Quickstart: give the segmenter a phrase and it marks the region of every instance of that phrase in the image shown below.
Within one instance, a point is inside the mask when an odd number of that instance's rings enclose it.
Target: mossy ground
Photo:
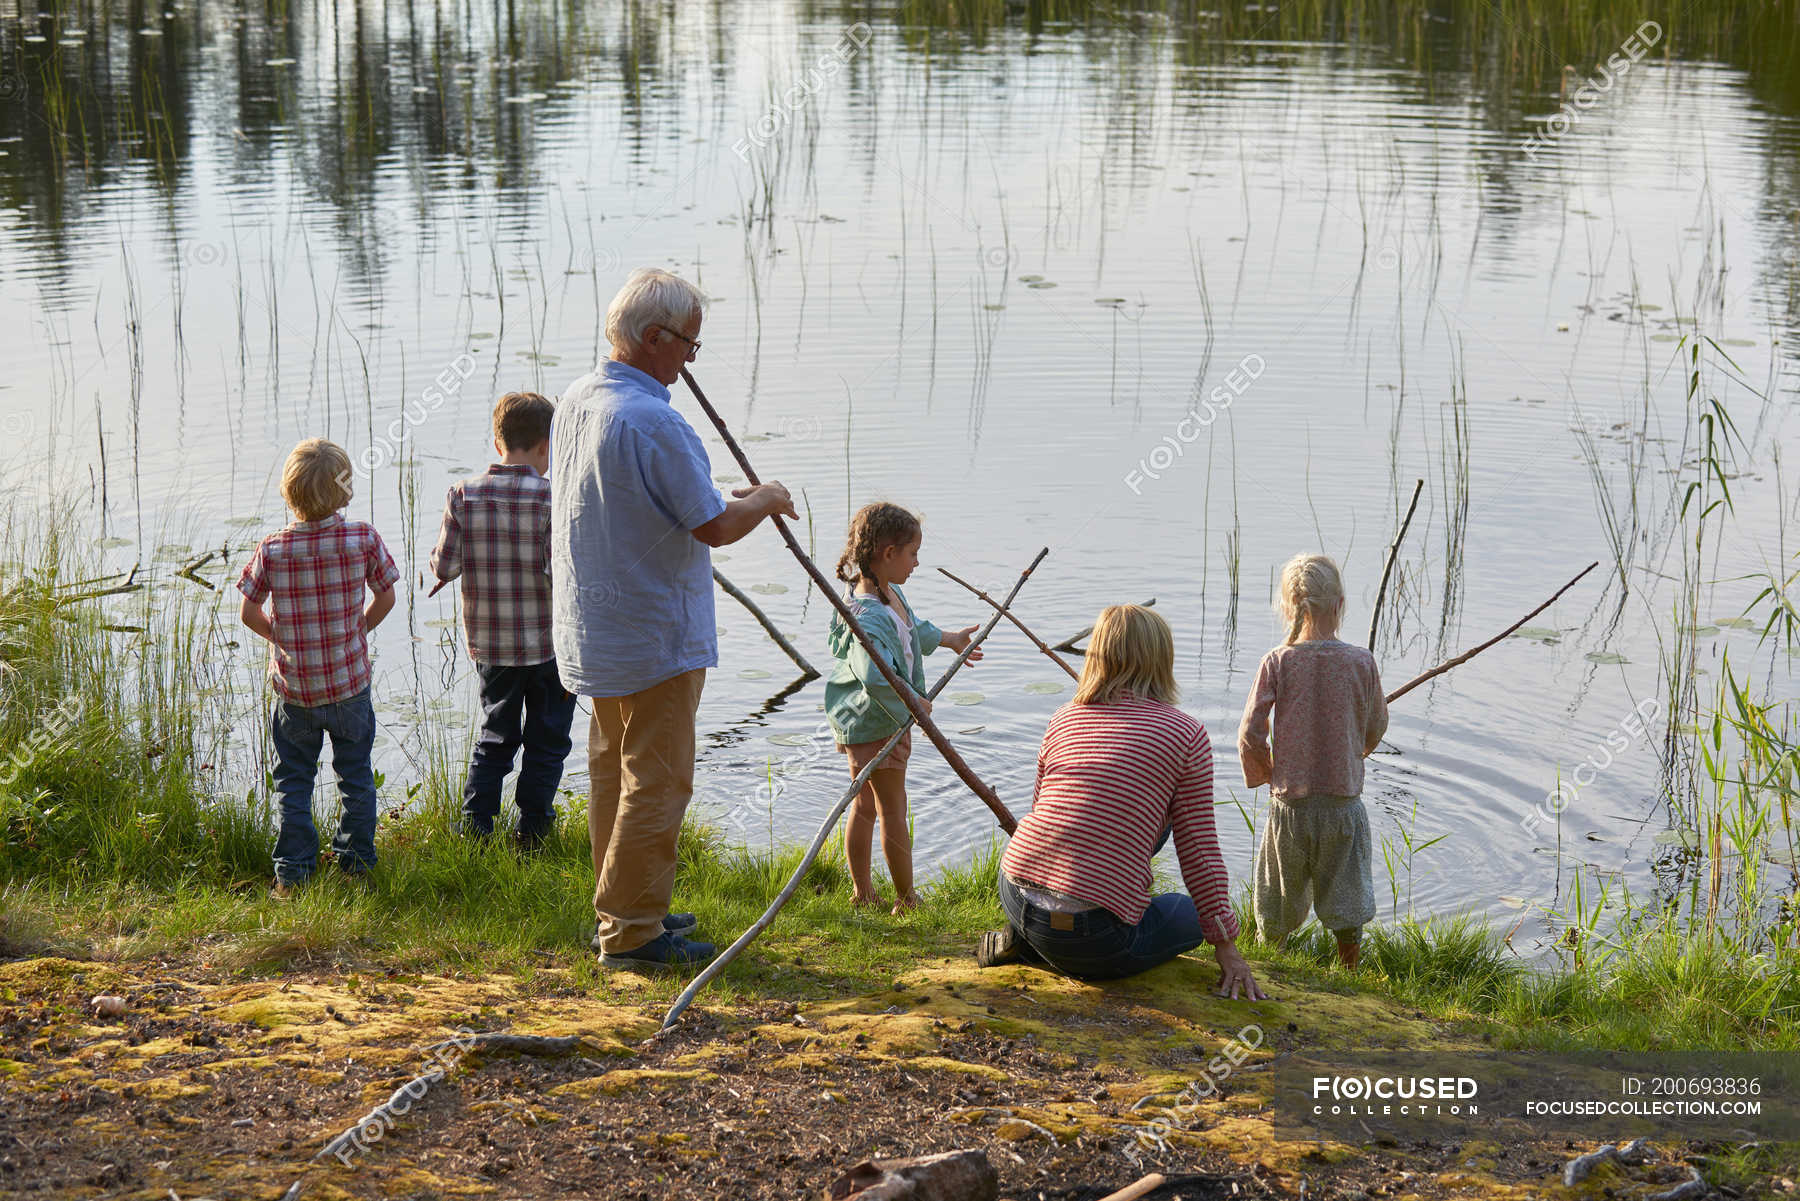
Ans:
[[[1185,1196],[1530,1197],[1561,1195],[1555,1176],[1574,1150],[1563,1141],[1356,1147],[1275,1138],[1267,1063],[1290,1049],[1353,1046],[1470,1048],[1481,1035],[1353,986],[1334,991],[1265,963],[1269,1002],[1233,1002],[1212,996],[1213,965],[1189,956],[1136,979],[1096,987],[1020,966],[980,971],[966,954],[923,954],[892,980],[832,994],[707,996],[671,1035],[652,1040],[673,983],[602,971],[567,956],[530,972],[422,971],[368,958],[241,968],[189,956],[105,959],[41,956],[0,964],[1,1184],[45,1196],[279,1197],[298,1179],[306,1197],[592,1196],[721,1198],[818,1196],[832,1177],[861,1158],[980,1146],[1000,1170],[1004,1198],[1093,1199],[1151,1170],[1204,1173]],[[469,1029],[580,1036],[580,1053],[551,1058],[477,1052],[455,1062],[447,1078],[352,1163],[309,1162],[323,1145],[433,1062],[426,1049]],[[1174,1111],[1174,1098],[1248,1023],[1268,1033],[1245,1067],[1214,1096]],[[1606,1173],[1608,1196],[1646,1196],[1668,1183],[1652,1170]],[[1746,1163],[1732,1182],[1748,1193],[1779,1193],[1779,1165]],[[128,998],[123,1019],[95,1019],[84,1004],[100,992]],[[1140,1137],[1159,1116],[1172,1122],[1161,1145]]]

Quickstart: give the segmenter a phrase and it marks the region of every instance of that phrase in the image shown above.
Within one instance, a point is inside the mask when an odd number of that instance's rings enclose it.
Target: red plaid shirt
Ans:
[[[377,532],[366,523],[346,520],[340,512],[316,521],[297,522],[263,539],[238,579],[237,589],[256,605],[270,598],[272,631],[269,678],[277,694],[294,704],[311,708],[346,700],[369,687],[371,672],[363,617],[365,588],[387,592],[401,574]]]
[[[463,618],[471,659],[489,666],[531,666],[552,660],[550,548],[551,482],[526,464],[494,464],[482,474],[458,482],[449,489],[439,538],[430,558],[431,571],[442,581],[462,577]]]

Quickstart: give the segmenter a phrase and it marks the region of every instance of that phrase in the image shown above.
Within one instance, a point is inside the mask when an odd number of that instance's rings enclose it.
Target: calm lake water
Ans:
[[[197,5],[91,4],[43,14],[0,0],[0,483],[17,498],[73,494],[108,558],[155,571],[159,602],[214,599],[170,571],[208,546],[237,685],[218,694],[246,757],[257,742],[260,656],[225,593],[256,537],[282,524],[279,464],[297,439],[331,436],[367,466],[352,512],[375,523],[418,585],[449,482],[488,461],[488,410],[503,390],[559,392],[596,362],[603,307],[631,267],[659,264],[698,280],[713,299],[694,370],[764,476],[806,498],[800,533],[829,571],[853,506],[886,497],[921,512],[926,532],[913,606],[946,627],[984,620],[984,606],[932,570],[941,565],[1001,594],[1042,545],[1052,552],[1018,600],[1019,615],[1052,642],[1088,624],[1103,604],[1152,598],[1176,629],[1184,699],[1219,747],[1220,823],[1234,880],[1246,881],[1263,798],[1241,787],[1234,727],[1259,656],[1281,637],[1269,601],[1279,563],[1306,549],[1338,555],[1351,590],[1346,638],[1364,641],[1383,558],[1417,478],[1426,483],[1398,565],[1378,653],[1390,686],[1508,626],[1594,559],[1602,566],[1518,636],[1398,703],[1365,793],[1396,862],[1397,900],[1377,847],[1381,910],[1474,911],[1505,926],[1562,897],[1581,863],[1650,891],[1672,843],[1658,795],[1662,724],[1608,752],[1634,707],[1661,699],[1686,427],[1683,335],[1713,336],[1743,382],[1713,376],[1745,440],[1733,467],[1737,514],[1711,568],[1705,664],[1727,654],[1791,697],[1793,660],[1732,623],[1759,586],[1738,577],[1788,561],[1796,503],[1800,105],[1793,62],[1753,30],[1693,27],[1653,4],[1606,28],[1512,27],[1468,4],[1416,19],[1334,21],[1260,7],[744,3],[580,6],[296,2],[267,14]],[[720,595],[721,661],[704,694],[697,812],[749,844],[806,839],[847,778],[820,728],[822,684],[788,688],[792,667],[743,610]],[[417,779],[428,733],[468,737],[475,696],[451,596],[411,587],[376,641],[389,780]],[[1037,739],[1070,690],[1061,671],[1004,627],[937,705],[940,724],[1016,813],[1028,808]],[[829,609],[767,529],[714,558],[821,667]],[[910,774],[920,864],[958,862],[997,834],[990,816],[921,740]],[[1521,823],[1583,760],[1606,763],[1555,822]],[[725,487],[740,470],[679,388]],[[1616,549],[1601,496],[1627,527]],[[566,784],[585,787],[579,743]]]

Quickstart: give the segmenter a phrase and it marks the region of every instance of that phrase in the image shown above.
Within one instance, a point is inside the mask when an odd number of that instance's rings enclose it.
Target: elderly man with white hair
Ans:
[[[589,823],[598,927],[592,943],[606,966],[654,970],[700,965],[714,956],[714,946],[685,937],[696,925],[693,915],[668,913],[676,874],[678,836],[693,790],[696,713],[707,669],[718,664],[710,548],[736,543],[772,514],[797,517],[790,495],[778,482],[736,490],[728,503],[713,484],[709,457],[693,428],[673,406],[669,389],[699,350],[704,297],[694,285],[664,270],[635,271],[610,304],[605,322],[612,357],[571,385],[559,402],[552,426],[553,646],[565,688],[592,701],[588,748],[590,776]]]

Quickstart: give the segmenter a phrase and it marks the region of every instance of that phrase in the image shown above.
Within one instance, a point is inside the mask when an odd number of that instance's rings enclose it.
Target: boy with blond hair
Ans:
[[[501,458],[483,473],[457,482],[449,488],[440,534],[429,563],[439,585],[461,577],[464,628],[479,678],[482,720],[465,782],[463,810],[464,832],[477,837],[491,835],[500,808],[502,783],[523,749],[514,798],[520,814],[514,842],[523,851],[536,850],[553,826],[555,796],[570,749],[575,697],[562,686],[552,643],[550,555],[551,487],[548,478],[553,402],[535,392],[512,392],[499,399],[493,414],[494,445]]]
[[[281,900],[310,878],[317,867],[318,839],[311,806],[324,737],[330,735],[343,810],[332,845],[341,870],[360,877],[375,867],[376,789],[371,762],[375,729],[367,635],[393,608],[399,571],[378,533],[366,523],[346,519],[341,511],[351,501],[351,462],[342,447],[315,437],[299,444],[286,460],[281,483],[282,496],[297,521],[261,540],[238,580],[243,624],[270,643],[269,678],[277,698],[270,729],[277,758],[274,776],[280,807],[272,895]],[[364,608],[365,587],[372,594]]]

